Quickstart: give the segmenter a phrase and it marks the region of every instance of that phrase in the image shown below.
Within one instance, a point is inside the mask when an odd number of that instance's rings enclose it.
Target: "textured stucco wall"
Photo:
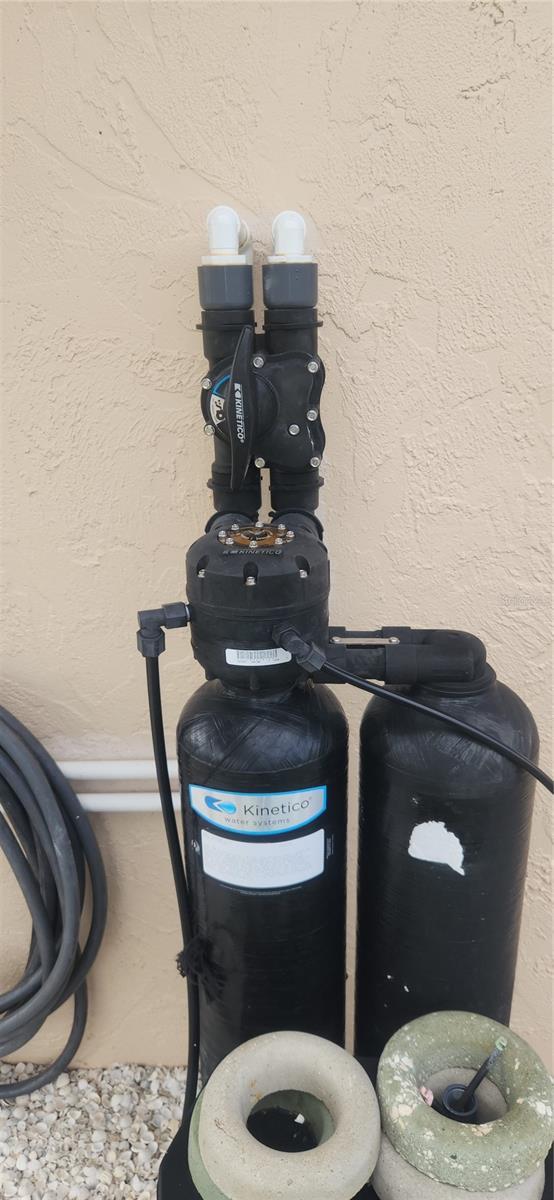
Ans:
[[[3,3],[6,232],[3,267],[7,296],[5,375],[3,613],[0,629],[5,702],[61,757],[149,755],[142,664],[134,648],[135,609],[182,595],[183,551],[200,530],[210,507],[205,485],[210,461],[197,401],[201,359],[194,280],[207,208],[231,202],[247,217],[261,251],[275,211],[294,205],[313,223],[321,267],[322,352],[329,368],[324,412],[328,438],[322,511],[333,568],[333,617],[356,627],[392,622],[470,628],[484,637],[500,676],[520,692],[538,717],[549,764],[549,620],[549,237],[550,11],[547,3],[429,3]],[[174,1060],[184,1051],[183,988],[171,964],[179,941],[160,820],[156,817],[104,817],[97,823],[111,876],[112,907],[109,937],[92,981],[92,1015],[81,1061]],[[549,801],[541,790],[537,805],[514,1024],[549,1056]],[[173,635],[163,663],[169,731],[199,675],[183,635]],[[25,915],[6,882],[1,895],[8,976],[22,957]],[[35,1056],[47,1056],[62,1031],[61,1018],[33,1046]],[[343,696],[354,723],[364,706],[358,696]]]

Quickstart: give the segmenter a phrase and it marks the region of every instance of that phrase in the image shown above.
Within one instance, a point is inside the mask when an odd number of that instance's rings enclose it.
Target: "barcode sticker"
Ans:
[[[228,665],[257,667],[280,664],[291,661],[292,655],[287,651],[279,647],[261,649],[226,648],[226,661]]]

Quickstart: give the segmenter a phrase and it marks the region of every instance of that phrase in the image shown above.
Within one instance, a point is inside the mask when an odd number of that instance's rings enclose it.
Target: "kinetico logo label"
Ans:
[[[235,411],[236,429],[238,439],[243,445],[246,440],[246,432],[244,406],[243,388],[241,382],[234,382]]]
[[[236,813],[237,809],[236,804],[215,797],[206,795],[205,800],[206,805],[210,810],[223,813],[232,814]]]
[[[239,793],[216,790],[190,784],[189,789],[190,801],[193,809],[204,821],[230,831],[248,836],[258,835],[263,836],[282,834],[312,823],[327,809],[327,790],[325,786],[309,789],[277,793]]]

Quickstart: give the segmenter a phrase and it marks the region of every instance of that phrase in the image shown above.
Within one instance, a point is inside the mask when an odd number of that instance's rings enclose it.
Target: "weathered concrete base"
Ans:
[[[380,1141],[380,1116],[375,1092],[363,1068],[342,1049],[319,1038],[295,1032],[265,1035],[237,1048],[213,1073],[196,1108],[189,1141],[189,1166],[194,1183],[204,1200],[352,1200],[370,1179],[378,1157]],[[293,1091],[313,1097],[326,1108],[329,1120],[322,1126],[320,1142],[315,1149],[304,1153],[279,1153],[259,1143],[250,1133],[246,1124],[253,1109],[266,1097]]]
[[[511,1030],[481,1015],[461,1012],[438,1012],[416,1019],[399,1030],[388,1042],[379,1062],[377,1082],[383,1129],[397,1153],[423,1176],[451,1186],[455,1191],[502,1192],[533,1177],[543,1166],[552,1142],[554,1098],[553,1082],[532,1048]],[[506,1047],[490,1071],[490,1078],[504,1099],[504,1108],[484,1123],[463,1124],[447,1118],[426,1104],[420,1091],[440,1072],[450,1071],[454,1082],[458,1069],[476,1071],[501,1037]]]
[[[203,1162],[198,1142],[198,1133],[203,1097],[203,1092],[197,1101],[190,1127],[188,1150],[189,1170],[194,1184],[203,1200],[229,1200],[212,1181],[209,1177]]]
[[[422,1174],[398,1155],[385,1135],[383,1135],[379,1160],[372,1181],[372,1186],[380,1200],[491,1200],[492,1195],[499,1200],[541,1200],[543,1194],[545,1178],[544,1166],[530,1178],[501,1191],[469,1191],[433,1180]]]

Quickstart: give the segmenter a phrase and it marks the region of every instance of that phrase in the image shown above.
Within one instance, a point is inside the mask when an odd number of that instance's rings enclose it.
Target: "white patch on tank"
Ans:
[[[464,864],[464,853],[462,845],[456,835],[447,829],[445,823],[441,821],[428,821],[417,826],[412,830],[408,851],[410,856],[420,860],[448,865],[458,874],[465,875]]]

